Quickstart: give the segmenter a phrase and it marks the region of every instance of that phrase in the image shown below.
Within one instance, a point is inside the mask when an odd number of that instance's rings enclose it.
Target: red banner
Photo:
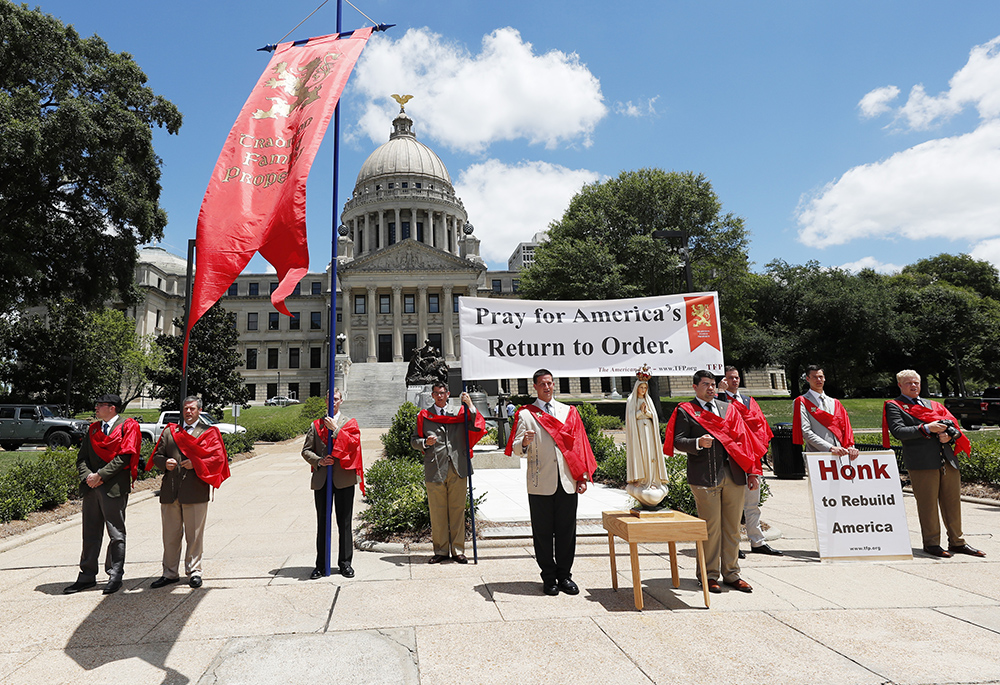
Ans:
[[[714,297],[709,295],[699,297],[685,298],[685,312],[691,352],[699,346],[706,343],[721,351],[721,337],[718,317],[715,307]]]
[[[248,98],[222,149],[204,198],[197,226],[197,263],[188,333],[200,317],[220,298],[258,251],[274,267],[280,284],[270,297],[275,308],[288,316],[284,300],[307,272],[309,263],[305,220],[307,175],[345,84],[373,29],[365,27],[342,39],[336,34],[278,46],[268,66]]]

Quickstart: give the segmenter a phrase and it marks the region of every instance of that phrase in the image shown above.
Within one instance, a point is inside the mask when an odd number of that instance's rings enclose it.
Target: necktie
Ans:
[[[712,403],[708,402],[710,403],[705,403],[705,409],[710,413],[715,413],[714,407]]]
[[[551,403],[547,402],[546,404],[545,402],[545,412],[551,415],[553,414],[552,410],[552,406]]]
[[[190,434],[193,433],[194,426],[192,425],[186,425],[185,428],[186,432]]]
[[[110,426],[107,422],[103,422],[103,434],[108,435],[110,430]]]

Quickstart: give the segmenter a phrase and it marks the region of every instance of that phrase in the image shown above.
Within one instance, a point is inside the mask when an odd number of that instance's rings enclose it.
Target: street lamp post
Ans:
[[[690,260],[690,253],[688,245],[688,235],[686,231],[653,230],[652,235],[653,239],[659,239],[682,238],[682,244],[680,254],[684,261],[684,265],[687,290],[689,293],[694,291],[692,274]]]

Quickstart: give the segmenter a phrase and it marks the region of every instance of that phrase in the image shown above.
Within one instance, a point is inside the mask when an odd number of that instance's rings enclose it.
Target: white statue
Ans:
[[[648,366],[644,366],[637,374],[638,380],[626,403],[627,493],[644,505],[655,508],[668,494],[666,468],[659,437],[659,428],[657,414],[648,396]]]

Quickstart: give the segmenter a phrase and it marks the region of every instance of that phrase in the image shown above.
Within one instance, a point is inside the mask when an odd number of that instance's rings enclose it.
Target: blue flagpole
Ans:
[[[476,529],[476,516],[475,501],[472,478],[472,462],[473,450],[469,438],[469,412],[468,407],[463,405],[465,428],[465,434],[468,451],[467,457],[468,461],[468,484],[471,515],[471,528],[473,548],[474,564],[478,564],[477,536]],[[467,391],[465,382],[463,379],[463,393]]]
[[[332,233],[331,286],[329,322],[328,359],[328,415],[331,415],[333,392],[335,388],[336,336],[337,266],[339,231],[339,204],[338,200],[339,160],[340,99],[338,99],[334,114],[334,139],[332,205],[333,210]],[[333,508],[333,467],[329,464],[326,475],[326,557],[324,561],[324,576],[329,577],[331,573]],[[337,0],[336,30],[339,35],[342,30],[342,0]],[[327,455],[332,455],[333,435],[332,430],[328,436]]]

